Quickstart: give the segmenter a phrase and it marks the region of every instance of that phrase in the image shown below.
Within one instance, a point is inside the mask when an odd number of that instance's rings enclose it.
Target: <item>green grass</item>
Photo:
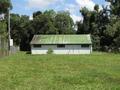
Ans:
[[[120,90],[120,55],[118,54],[112,54],[100,53],[95,53],[91,55],[35,55],[35,56],[23,53],[18,53],[16,54],[11,56],[5,57],[0,59],[0,90]]]

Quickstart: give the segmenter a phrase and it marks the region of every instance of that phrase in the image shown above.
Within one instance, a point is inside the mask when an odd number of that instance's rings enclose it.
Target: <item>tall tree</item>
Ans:
[[[116,15],[120,17],[120,0],[107,0],[105,1],[110,2],[111,14],[112,14]]]
[[[70,16],[69,12],[58,12],[55,18],[55,26],[58,30],[59,34],[73,34],[75,32],[73,26],[74,28],[74,23],[71,17]]]
[[[57,34],[57,30],[54,25],[54,20],[51,16],[50,18],[50,15],[46,14],[42,14],[34,18],[33,22],[33,26],[35,30],[34,34]]]
[[[37,16],[42,14],[42,12],[41,11],[37,11],[33,13],[33,18],[35,18]]]
[[[20,30],[21,30],[20,25],[21,24],[20,19],[21,19],[20,15],[16,14],[11,14],[11,20],[10,18],[11,22],[11,36],[14,40],[14,44],[19,46],[20,44],[21,39],[21,35]]]
[[[9,0],[0,0],[0,14],[3,14],[4,12],[4,14],[8,13],[8,9],[11,9],[12,7],[11,1]],[[7,24],[5,23],[8,23],[4,20],[0,20],[0,26],[1,30],[0,28],[0,34],[5,37],[6,37],[7,34],[6,30],[7,32]],[[4,33],[4,34],[3,35],[3,33]]]
[[[11,1],[9,0],[0,0],[0,15],[2,13],[6,13],[8,10],[9,7],[11,10],[12,6]]]
[[[6,22],[3,20],[1,21],[0,22],[0,35],[1,37],[0,38],[6,38],[7,34],[6,30],[7,28]]]
[[[74,24],[72,19],[69,14],[70,13],[63,12],[57,13],[53,10],[49,10],[42,13],[39,13],[39,11],[34,13],[34,18],[33,20],[29,20],[29,17],[24,15],[21,16],[17,14],[11,14],[11,27],[12,31],[11,35],[14,40],[14,42],[15,44],[20,46],[21,48],[21,50],[30,50],[30,42],[34,35],[37,34],[72,34],[74,32],[73,29]],[[56,26],[58,25],[60,24],[60,26]],[[60,20],[59,18],[60,16]]]
[[[110,14],[109,19],[110,17],[110,21],[108,25],[106,25],[106,29],[105,32],[107,36],[111,38],[111,42],[112,42],[110,46],[110,48],[114,51],[120,52],[120,42],[119,44],[120,36],[120,0],[105,0],[109,2],[110,2],[110,11],[109,9],[110,13],[109,11]]]
[[[106,40],[109,40],[105,38],[107,38],[104,34],[105,29],[106,31],[106,26],[109,21],[107,9],[106,11],[106,8],[103,8],[103,10],[99,10],[99,5],[95,5],[94,10],[92,11],[90,11],[86,8],[82,8],[80,11],[83,17],[83,22],[79,22],[78,25],[78,29],[77,33],[80,34],[91,34],[93,43],[93,49],[96,50],[100,50],[103,46],[104,48],[105,43],[102,43],[106,41],[107,42]]]
[[[89,26],[90,22],[89,23],[91,14],[87,8],[85,7],[80,10],[80,11],[82,15],[84,20],[83,23],[83,30],[84,30],[83,34],[89,34],[90,32],[89,30],[90,26],[89,28],[90,24]]]
[[[21,16],[17,14],[11,14],[11,33],[12,31],[11,36],[14,41],[14,44],[21,47],[19,48],[22,50],[29,50],[30,46],[30,41],[32,30],[30,26],[31,26],[31,21],[30,21],[28,16],[24,15]]]

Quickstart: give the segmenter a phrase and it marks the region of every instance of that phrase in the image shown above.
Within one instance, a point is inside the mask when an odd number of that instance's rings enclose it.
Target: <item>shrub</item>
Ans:
[[[47,52],[47,54],[53,54],[53,51],[50,47]]]

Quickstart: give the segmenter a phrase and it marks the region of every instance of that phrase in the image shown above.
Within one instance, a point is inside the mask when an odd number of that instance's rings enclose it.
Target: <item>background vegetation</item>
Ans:
[[[103,6],[102,9],[99,9],[99,5],[95,5],[94,10],[92,11],[90,11],[86,8],[85,7],[80,10],[80,12],[84,18],[83,21],[76,22],[76,24],[75,24],[70,16],[69,12],[62,11],[56,12],[53,10],[47,10],[43,12],[39,11],[34,12],[33,15],[33,20],[31,20],[30,21],[29,16],[16,14],[12,13],[11,16],[11,35],[14,40],[14,44],[21,47],[19,48],[22,50],[29,51],[30,49],[30,42],[35,34],[91,34],[93,45],[93,49],[98,51],[115,52],[120,52],[120,11],[120,1],[118,0],[105,0],[111,4],[107,6]],[[12,9],[12,4],[11,6],[10,0],[0,0],[0,13],[4,13],[5,14],[5,18],[0,20],[0,28],[2,28],[0,31],[0,35],[4,35],[3,33],[7,32],[6,31],[6,27],[2,27],[7,23],[7,18],[8,8]],[[75,28],[77,24],[77,30],[76,32]]]

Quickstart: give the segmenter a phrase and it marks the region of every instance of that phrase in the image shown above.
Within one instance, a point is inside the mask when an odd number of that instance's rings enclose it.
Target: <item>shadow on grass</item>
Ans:
[[[26,54],[31,54],[31,51],[26,51]]]

